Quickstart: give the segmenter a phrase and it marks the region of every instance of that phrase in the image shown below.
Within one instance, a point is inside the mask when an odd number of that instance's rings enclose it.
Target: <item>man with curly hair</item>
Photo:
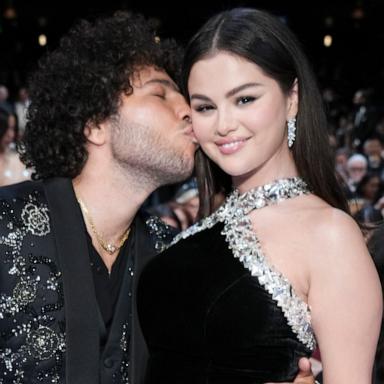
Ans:
[[[0,383],[39,383],[82,384],[143,383],[146,352],[136,313],[135,295],[137,280],[143,265],[164,246],[172,234],[158,221],[138,213],[143,201],[159,186],[183,180],[191,174],[196,146],[193,138],[189,107],[176,84],[179,52],[175,44],[155,38],[155,25],[139,15],[120,11],[111,17],[99,18],[93,22],[81,21],[62,39],[59,47],[44,58],[30,82],[31,102],[26,130],[20,148],[21,158],[26,165],[34,169],[34,180],[2,189],[0,193],[2,209],[0,219]],[[302,383],[313,383],[313,378],[305,371]]]

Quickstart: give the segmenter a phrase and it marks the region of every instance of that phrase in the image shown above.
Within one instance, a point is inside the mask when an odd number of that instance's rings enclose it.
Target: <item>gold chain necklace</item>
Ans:
[[[99,233],[96,228],[93,221],[88,209],[84,203],[80,198],[76,198],[84,215],[88,221],[92,230],[97,240],[97,241],[102,248],[103,249],[111,255],[112,255],[119,250],[120,250],[124,243],[127,239],[129,235],[130,231],[130,227],[127,228],[124,232],[121,237],[118,245],[115,245],[104,240]]]

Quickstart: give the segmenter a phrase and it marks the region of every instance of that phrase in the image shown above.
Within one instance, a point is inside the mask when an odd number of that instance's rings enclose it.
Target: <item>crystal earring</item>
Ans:
[[[291,118],[287,121],[288,133],[288,147],[291,148],[296,138],[296,133],[295,135],[296,127],[296,118]]]

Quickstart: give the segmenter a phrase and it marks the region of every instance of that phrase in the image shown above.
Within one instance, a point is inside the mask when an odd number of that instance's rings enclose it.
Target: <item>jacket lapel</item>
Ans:
[[[137,310],[137,287],[141,271],[148,261],[155,256],[155,251],[153,243],[153,239],[150,238],[149,231],[143,218],[139,215],[136,221],[134,252],[134,273],[132,299],[132,323],[131,346],[131,379],[133,384],[136,384],[144,382],[145,371],[148,358],[148,352],[139,322]]]
[[[66,325],[66,384],[94,384],[99,382],[99,314],[94,289],[94,285],[89,263],[87,240],[81,212],[76,202],[71,180],[62,178],[56,178],[43,182],[49,206],[59,265],[63,274],[63,279]]]

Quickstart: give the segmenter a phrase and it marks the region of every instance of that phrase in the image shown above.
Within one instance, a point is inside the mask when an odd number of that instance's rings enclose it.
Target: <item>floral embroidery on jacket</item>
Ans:
[[[65,328],[63,312],[64,301],[61,274],[56,265],[50,258],[33,252],[35,237],[41,238],[51,233],[50,220],[47,206],[41,202],[40,192],[36,191],[24,198],[14,198],[10,201],[4,200],[0,201],[0,269],[3,275],[0,287],[0,383],[16,383],[20,384],[33,382],[50,383],[60,383],[64,363],[65,341]],[[48,362],[51,358],[51,362],[40,369],[39,362]]]

